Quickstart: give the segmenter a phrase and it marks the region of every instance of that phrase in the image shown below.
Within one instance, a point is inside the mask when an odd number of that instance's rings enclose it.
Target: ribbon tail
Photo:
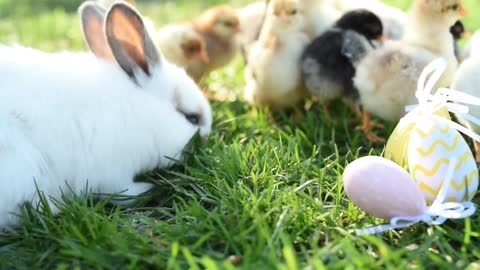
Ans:
[[[359,229],[355,230],[357,236],[366,235],[370,235],[377,234],[392,230],[396,229],[397,228],[389,224],[385,224],[387,225],[382,225],[370,227],[362,229]]]
[[[439,89],[438,89],[435,95],[443,97],[448,100],[451,101],[455,101],[456,103],[460,103],[473,105],[480,106],[480,98],[473,96],[457,90],[446,88],[441,88]]]
[[[427,65],[422,72],[418,80],[416,96],[420,104],[426,102],[431,95],[431,91],[432,92],[435,85],[439,80],[446,69],[447,68],[447,64],[445,60],[441,58],[438,58]],[[430,74],[430,77],[428,81],[427,80]]]
[[[432,225],[441,225],[447,221],[448,219],[446,217],[440,216],[438,217],[432,221]]]
[[[430,225],[432,221],[430,216],[424,214],[420,216],[410,217],[395,217],[390,220],[390,224],[387,224],[360,229],[356,230],[356,235],[371,235],[381,233],[392,230],[406,228],[416,224],[422,221]]]

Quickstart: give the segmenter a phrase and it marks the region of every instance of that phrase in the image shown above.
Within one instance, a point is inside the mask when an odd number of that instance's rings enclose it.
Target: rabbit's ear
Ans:
[[[91,51],[98,57],[113,60],[114,58],[104,33],[104,25],[105,15],[106,11],[96,3],[93,1],[86,1],[80,6],[79,10],[84,37],[87,44]]]
[[[151,76],[151,68],[156,65],[160,65],[161,59],[160,55],[145,27],[142,19],[135,9],[126,3],[118,2],[112,6],[107,15],[105,23],[107,40],[115,58],[124,71],[135,81],[135,74],[140,68],[147,76]]]

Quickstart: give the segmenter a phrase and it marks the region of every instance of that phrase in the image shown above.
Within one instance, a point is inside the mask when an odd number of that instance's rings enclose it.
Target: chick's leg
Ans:
[[[363,116],[362,126],[358,128],[364,133],[369,141],[374,144],[381,143],[385,142],[385,139],[379,137],[372,132],[372,127],[380,125],[376,123],[372,123],[370,113],[365,110],[364,109]]]
[[[350,110],[354,113],[355,117],[355,122],[361,123],[363,119],[362,113],[359,106],[355,101],[348,99],[344,99],[343,101],[349,110]]]
[[[372,121],[370,117],[370,114],[366,111],[362,113],[359,103],[349,99],[344,99],[343,101],[346,106],[354,113],[355,117],[355,122],[362,124],[362,126],[360,129],[364,128],[365,124],[370,127],[373,128],[384,128],[384,125],[380,123]]]

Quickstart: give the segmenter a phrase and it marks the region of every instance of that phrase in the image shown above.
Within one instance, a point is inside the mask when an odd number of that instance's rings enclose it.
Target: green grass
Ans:
[[[57,203],[62,210],[60,215],[53,217],[48,208],[42,207],[36,212],[30,206],[24,209],[24,228],[0,236],[0,268],[11,269],[232,269],[401,269],[478,269],[480,265],[480,215],[467,220],[449,221],[442,226],[431,227],[420,225],[378,236],[358,237],[353,234],[354,229],[384,222],[366,215],[352,204],[343,192],[341,175],[346,165],[360,156],[383,153],[383,146],[371,146],[362,135],[354,130],[353,116],[341,106],[332,106],[334,118],[328,118],[317,105],[306,109],[300,120],[294,121],[287,113],[277,113],[275,123],[271,123],[268,111],[244,104],[239,97],[244,86],[242,62],[238,58],[232,65],[211,75],[204,87],[216,92],[230,93],[234,98],[230,102],[212,103],[214,111],[214,128],[208,145],[196,151],[183,165],[172,170],[151,173],[146,176],[157,184],[157,188],[144,196],[131,208],[114,207],[106,201],[96,201],[88,197],[67,198]],[[80,31],[73,1],[56,1],[69,4],[64,8],[53,8],[52,1],[0,0],[0,42],[24,44],[51,51],[66,49],[85,49]],[[140,4],[140,10],[160,24],[171,21],[187,19],[215,1],[159,1]],[[474,0],[466,0],[471,14],[480,14],[480,5]],[[480,18],[473,16],[466,21],[469,29],[474,30],[480,26]],[[387,123],[387,127],[379,134],[387,138],[394,126]],[[389,1],[398,6],[408,7],[408,1]],[[230,2],[237,7],[247,1],[237,0]],[[232,256],[242,257],[238,266]]]

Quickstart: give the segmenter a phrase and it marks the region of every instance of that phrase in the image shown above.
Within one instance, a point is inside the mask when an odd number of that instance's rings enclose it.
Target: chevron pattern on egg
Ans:
[[[447,125],[443,128],[442,128],[437,125],[433,125],[429,130],[425,131],[424,131],[419,128],[417,128],[415,129],[418,134],[424,139],[431,136],[435,130],[438,130],[440,133],[441,134],[445,135],[449,133],[451,128]]]
[[[478,176],[477,171],[476,169],[470,172],[469,176],[464,177],[463,181],[461,181],[459,185],[455,179],[451,179],[450,186],[458,192],[463,191],[461,190],[466,190],[467,186],[471,186],[474,182],[478,180]],[[442,187],[445,180],[443,180],[437,188],[434,188],[423,182],[419,184],[420,189],[426,191],[431,194],[435,196],[440,192],[441,187]]]
[[[445,181],[447,171],[453,157],[457,160],[454,169],[453,175],[448,179],[450,186],[445,199],[454,202],[459,202],[471,199],[475,194],[477,190],[479,182],[479,175],[477,166],[470,148],[459,132],[455,129],[434,119],[428,120],[423,120],[418,123],[411,135],[408,156],[410,172],[418,184],[420,189],[429,203],[433,202],[438,195]]]
[[[431,155],[435,150],[436,147],[438,146],[442,146],[449,152],[450,152],[454,151],[457,147],[460,141],[460,136],[456,136],[452,145],[451,146],[442,140],[438,139],[435,141],[434,142],[426,151],[419,147],[418,146],[417,150],[423,157],[427,157]]]
[[[465,165],[469,162],[469,158],[471,157],[471,150],[468,150],[462,154],[458,160],[457,166],[455,168],[456,171],[460,169],[461,167]]]
[[[478,178],[478,174],[476,169],[475,169],[471,171],[469,175],[464,177],[463,181],[459,182],[461,183],[459,185],[457,180],[452,179],[451,186],[453,188],[457,191],[461,191],[465,189],[467,188],[465,187],[472,185]]]
[[[449,159],[445,158],[442,158],[438,160],[431,170],[430,170],[419,164],[416,164],[413,169],[412,173],[415,175],[417,174],[417,171],[421,171],[425,176],[431,177],[435,175],[440,169],[442,165],[449,165]]]

